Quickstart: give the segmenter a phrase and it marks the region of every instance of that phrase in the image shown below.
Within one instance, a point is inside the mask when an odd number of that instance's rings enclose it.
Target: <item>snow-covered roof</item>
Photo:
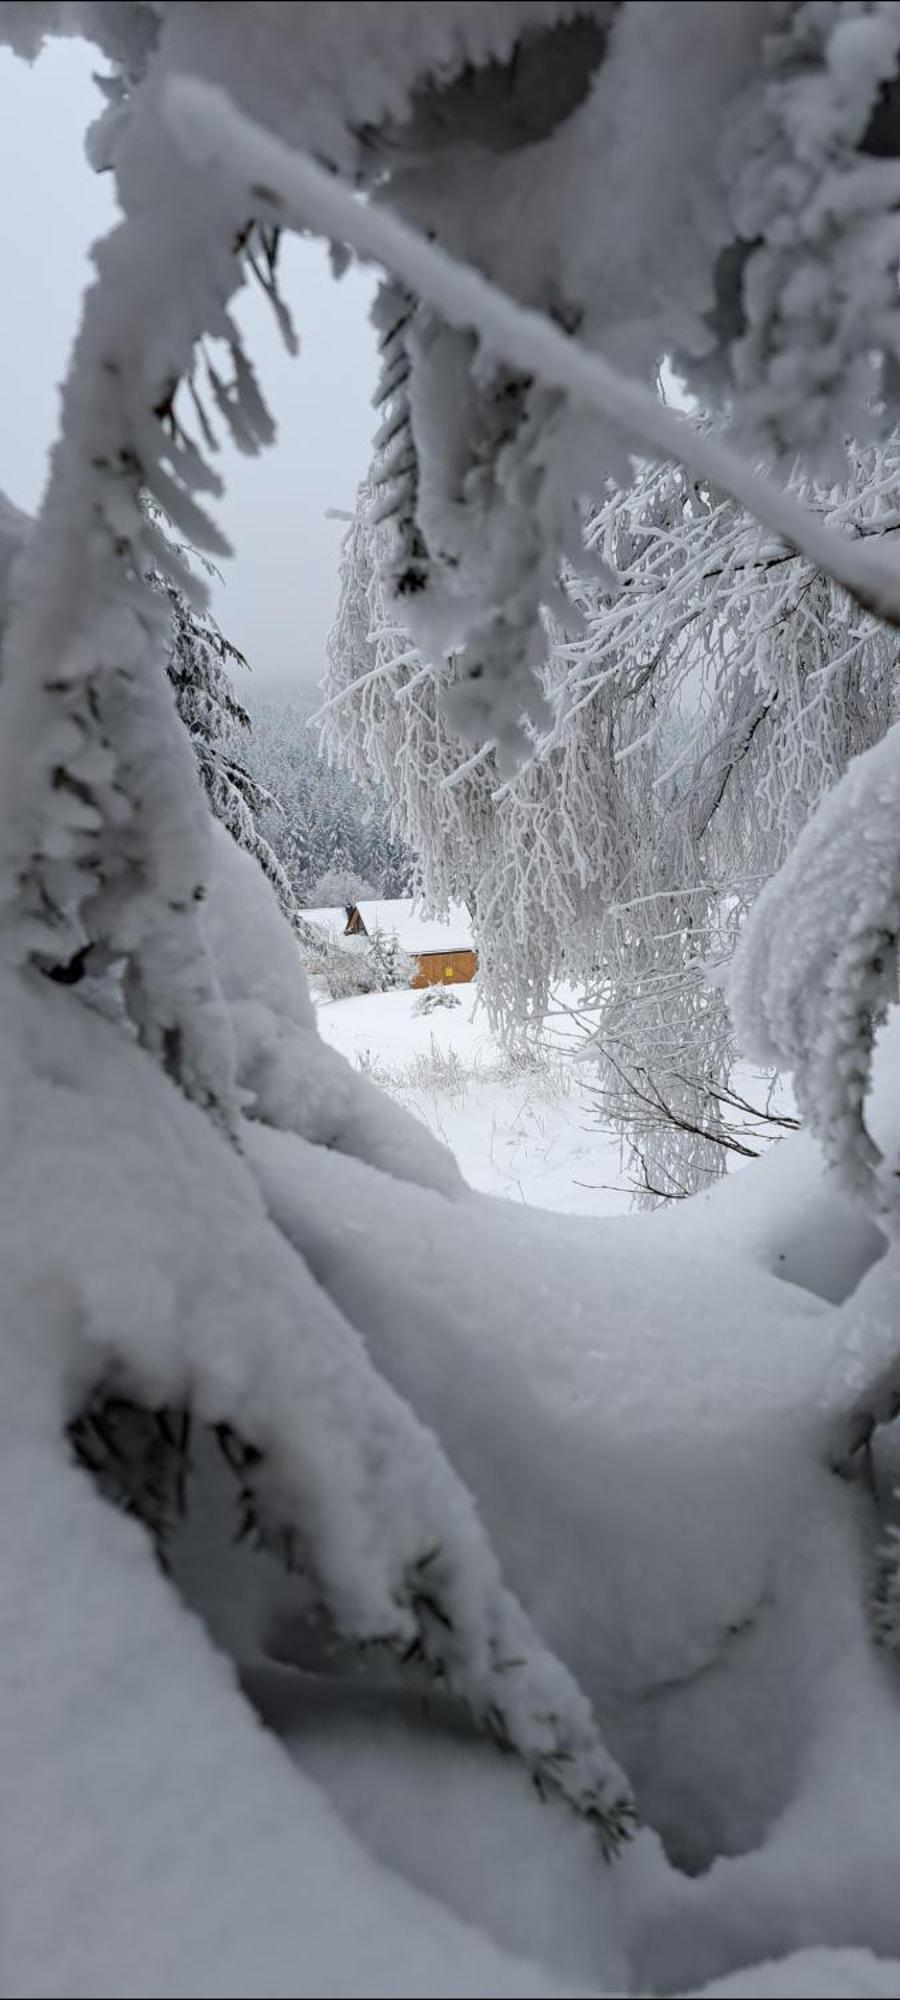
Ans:
[[[472,948],[471,921],[464,905],[451,904],[449,919],[422,916],[411,897],[402,899],[364,900],[357,905],[368,933],[378,930],[396,936],[402,948],[412,953]],[[346,925],[346,908],[305,909],[302,914],[308,921],[342,933]]]

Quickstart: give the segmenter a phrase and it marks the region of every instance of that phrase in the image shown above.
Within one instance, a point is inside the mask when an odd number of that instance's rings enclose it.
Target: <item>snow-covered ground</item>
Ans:
[[[828,1470],[835,1424],[895,1353],[900,1272],[866,1214],[825,1186],[813,1141],[801,1134],[725,1186],[660,1216],[571,1217],[469,1191],[433,1135],[318,1038],[290,932],[254,863],[217,832],[217,871],[204,912],[248,1106],[236,1148],[115,1025],[48,982],[1,981],[0,1094],[8,1139],[0,1160],[0,1273],[7,1338],[0,1346],[0,1995],[245,1995],[686,1994],[896,1993],[899,1754],[893,1669],[872,1647],[865,1587],[879,1525],[869,1494]],[[187,1519],[171,1532],[172,1590],[140,1525],[112,1509],[64,1448],[60,1426],[96,1386],[123,1385],[147,1413],[194,1411]],[[209,1475],[221,1432],[258,1448],[236,1468],[307,1558],[287,1574],[235,1533],[234,1459]],[[619,1785],[618,1763],[633,1783],[643,1826],[608,1868],[592,1827],[599,1784]],[[363,1021],[397,1024],[397,1050],[408,1065],[410,1017],[427,1045],[434,1024],[403,994],[366,1003]],[[444,1678],[421,1679],[409,1646],[422,1633]],[[357,1003],[343,1002],[323,1017],[352,1024]]]
[[[585,1050],[586,1020],[561,992],[545,1025],[542,1041],[533,1058],[512,1056],[492,1034],[475,983],[455,987],[441,997],[451,1001],[422,1011],[423,993],[403,990],[338,999],[317,998],[317,1022],[323,1038],[421,1121],[452,1151],[468,1184],[475,1189],[560,1213],[599,1216],[625,1213],[633,1200],[616,1135],[604,1127],[594,1099],[594,1072],[589,1061],[578,1060]],[[737,1082],[755,1105],[765,1102],[769,1079],[748,1067],[737,1070]],[[786,1083],[777,1092],[777,1109],[792,1109]],[[764,1150],[766,1139],[757,1132],[753,1143]],[[740,1172],[742,1163],[733,1157],[729,1164]]]
[[[531,1061],[510,1056],[491,1033],[474,983],[451,990],[458,1005],[435,1005],[431,1011],[420,1012],[421,993],[403,990],[317,1003],[318,1026],[324,1038],[427,1125],[453,1152],[465,1178],[474,1189],[569,1214],[619,1214],[629,1208],[630,1195],[621,1171],[618,1139],[600,1126],[589,1097],[590,1070],[572,1060],[579,1039],[563,1013],[549,1021],[541,1055]]]

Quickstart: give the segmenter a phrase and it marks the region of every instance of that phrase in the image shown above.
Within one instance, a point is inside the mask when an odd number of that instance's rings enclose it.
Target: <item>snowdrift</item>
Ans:
[[[5,978],[3,998],[3,1586],[3,1990],[10,1993],[433,1993],[679,1990],[815,1944],[900,1953],[894,1886],[900,1758],[890,1666],[873,1648],[865,1611],[865,1569],[879,1532],[877,1500],[827,1469],[829,1429],[894,1339],[896,1263],[850,1203],[824,1190],[812,1147],[791,1142],[717,1194],[667,1216],[596,1221],[546,1216],[468,1193],[441,1147],[319,1042],[290,934],[259,871],[221,835],[207,925],[237,1042],[245,1112],[238,1153],[119,1029],[46,985]],[[423,1687],[414,1667],[347,1640],[378,1628],[397,1550],[424,1533],[451,1538],[446,1576],[473,1655],[497,1615],[524,1653],[506,1676],[527,1764],[537,1686],[550,1689],[601,1784],[582,1697],[533,1631],[576,1676],[634,1785],[645,1828],[608,1867],[589,1828],[474,1729],[472,1686]],[[313,1619],[310,1575],[234,1546],[233,1481],[197,1442],[190,1504],[161,1575],[145,1528],[112,1508],[68,1452],[64,1428],[101,1382],[265,1441],[272,1511],[293,1497],[342,1636]],[[525,1612],[498,1588],[492,1549]]]

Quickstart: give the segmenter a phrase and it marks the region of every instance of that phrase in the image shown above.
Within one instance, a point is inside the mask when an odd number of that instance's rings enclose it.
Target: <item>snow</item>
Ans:
[[[31,1218],[48,1204],[56,1225],[43,1279],[32,1284],[23,1337],[4,1343],[1,1464],[3,1561],[0,1730],[5,1803],[0,1834],[3,1911],[0,1982],[9,1995],[345,1993],[551,1991],[551,1983],[466,1933],[376,1869],[344,1833],[314,1787],[295,1775],[239,1697],[232,1672],[156,1571],[144,1533],[103,1504],[60,1452],[53,1353],[92,1307],[94,1341],[128,1323],[133,1345],[144,1325],[148,1362],[186,1285],[219,1332],[242,1267],[255,1290],[248,1239],[228,1198],[227,1156],[212,1130],[185,1104],[166,1153],[155,1142],[174,1095],[149,1062],[106,1025],[51,1005],[48,1021],[33,994],[25,1033],[39,1076],[32,1089],[24,1083],[13,1018],[5,1007],[4,1130],[29,1135],[3,1173],[3,1299],[6,1328],[23,1327],[23,1295],[29,1299]],[[106,1048],[108,1088],[92,1098],[88,1125],[78,1078],[98,1041]],[[223,1276],[216,1297],[184,1261],[192,1228],[204,1270],[211,1253]],[[103,1134],[84,1176],[84,1134]],[[93,1265],[93,1298],[82,1288]]]
[[[254,862],[237,851],[220,828],[215,830],[218,864],[206,906],[204,930],[212,950],[235,1036],[238,1080],[256,1114],[278,1128],[292,1129],[313,1142],[365,1159],[402,1179],[415,1179],[455,1197],[465,1192],[461,1176],[446,1148],[418,1124],[411,1124],[367,1078],[336,1059],[315,1033],[315,1017],[293,937],[271,908],[255,894]]]
[[[771,2000],[815,2000],[876,2000],[876,1996],[894,1997],[900,1985],[900,1961],[881,1960],[867,1950],[825,1950],[802,1951],[779,1961],[760,1964],[704,1988],[699,2000]]]
[[[363,899],[356,905],[370,935],[376,930],[397,938],[402,948],[412,953],[472,948],[471,920],[464,906],[451,903],[445,915],[424,915],[412,897],[375,900]],[[303,909],[305,920],[339,935],[343,934],[347,920],[346,909]]]
[[[711,1190],[694,1196],[684,1218],[677,1207],[659,1218],[659,1236],[689,1228],[713,1247],[727,1250],[737,1230],[743,1253],[776,1277],[837,1305],[852,1295],[865,1273],[885,1254],[888,1242],[882,1230],[857,1202],[824,1176],[816,1141],[805,1131],[777,1144],[751,1168],[741,1168]]]
[[[883,1831],[900,1770],[888,1746],[892,1700],[867,1633],[858,1585],[858,1508],[819,1465],[817,1442],[848,1390],[843,1323],[822,1300],[777,1279],[744,1252],[736,1216],[711,1247],[705,1214],[679,1210],[668,1229],[636,1217],[593,1224],[495,1203],[447,1208],[429,1191],[407,1188],[402,1205],[363,1165],[353,1169],[353,1234],[340,1225],[326,1161],[301,1215],[296,1198],[298,1142],[257,1133],[254,1157],[271,1210],[351,1319],[363,1326],[376,1363],[442,1436],[536,1621],[577,1669],[636,1780],[641,1807],[690,1869],[730,1856],[645,1914],[634,1963],[646,1983],[684,1986],[754,1958],[761,1922],[778,1945],[869,1937],[896,1951],[892,1893],[893,1850]],[[428,1326],[427,1342],[409,1341],[410,1326]]]
[[[23,546],[29,524],[28,519],[0,489],[0,633],[4,629],[8,616],[11,566]]]
[[[323,1037],[362,1074],[410,1112],[450,1149],[469,1187],[558,1212],[589,1215],[626,1212],[632,1198],[623,1181],[618,1140],[601,1126],[588,1094],[590,1076],[571,1061],[571,1037],[549,1021],[547,1038],[532,1060],[510,1056],[492,1033],[479,1006],[477,981],[450,989],[458,1004],[420,1011],[418,992],[399,991],[317,1003],[317,1020]]]
[[[897,1950],[887,1886],[893,1860],[883,1829],[898,1771],[883,1763],[890,1698],[865,1627],[857,1581],[859,1509],[820,1467],[818,1441],[886,1339],[892,1288],[879,1234],[849,1201],[826,1188],[810,1141],[788,1141],[712,1195],[648,1222],[636,1217],[590,1222],[492,1202],[447,1205],[429,1190],[407,1186],[402,1201],[362,1164],[353,1168],[353,1233],[339,1223],[334,1164],[321,1160],[313,1197],[298,1211],[296,1140],[255,1132],[255,1160],[271,1212],[366,1339],[376,1363],[443,1438],[537,1623],[575,1667],[605,1720],[609,1740],[635,1777],[642,1808],[690,1868],[725,1854],[699,1882],[647,1889],[631,1960],[646,1983],[687,1986],[755,1957],[751,1938],[764,1920],[776,1944],[874,1939],[882,1951]],[[408,1035],[410,996],[396,995],[322,1010],[327,1026],[343,1018],[347,1038],[372,1028],[377,1007],[400,1048]],[[856,1298],[833,1310],[857,1280],[885,1305],[873,1315],[867,1355],[855,1361]],[[384,1833],[407,1870],[427,1866],[427,1844]],[[428,1326],[427,1342],[409,1341],[410,1325]],[[279,1645],[288,1658],[295,1642],[288,1622]],[[816,1828],[841,1826],[832,1844]]]
[[[348,1834],[315,1784],[288,1764],[274,1737],[261,1730],[227,1666],[155,1570],[141,1530],[112,1513],[60,1459],[55,1442],[18,1435],[6,1421],[1,1482],[7,1531],[4,1568],[1,1750],[4,1782],[0,1991],[9,1996],[222,1995],[555,1994],[561,1986],[518,1957],[513,1959],[378,1866]],[[14,1573],[42,1579],[40,1591],[10,1590]]]
[[[419,1888],[436,1894],[460,1916],[512,1949],[556,1968],[558,1977],[594,1993],[599,1977],[610,1992],[627,1989],[629,1950],[650,1895],[666,1880],[666,1864],[648,1836],[631,1845],[615,1872],[599,1869],[592,1836],[551,1800],[542,1805],[513,1766],[496,1751],[473,1742],[436,1703],[423,1723],[420,1701],[373,1698],[371,1691],[342,1689],[269,1664],[248,1677],[254,1699],[304,1771],[316,1779],[344,1819],[382,1863]]]
[[[179,1397],[173,1366],[192,1378],[197,1415],[232,1418],[265,1444],[274,1471],[273,1421],[296,1441],[306,1428],[304,1533],[314,1530],[321,1576],[349,1577],[355,1508],[365,1544],[355,1614],[341,1586],[343,1619],[377,1620],[382,1511],[367,1478],[433,1483],[436,1447],[423,1435],[412,1451],[382,1428],[390,1408],[407,1423],[384,1384],[359,1412],[367,1440],[354,1469],[343,1457],[354,1430],[351,1387],[355,1338],[250,1200],[245,1174],[214,1129],[115,1028],[49,992],[18,997],[7,981],[4,993],[3,1112],[11,1141],[2,1184],[4,1321],[2,1414],[3,1702],[3,1991],[30,1993],[416,1992],[552,1990],[552,1983],[465,1939],[378,1879],[252,1721],[226,1666],[156,1572],[145,1535],[109,1510],[60,1451],[59,1426],[89,1382],[115,1368],[123,1385],[140,1385],[151,1403]],[[40,1280],[33,1280],[33,1216],[54,1215],[53,1244]],[[544,1699],[560,1711],[569,1697],[552,1662]],[[479,1615],[470,1571],[456,1629]],[[506,1647],[528,1653],[526,1628],[512,1618]],[[315,1498],[321,1478],[334,1479],[334,1505]],[[84,1175],[84,1133],[93,1131],[92,1174]],[[91,1076],[90,1124],[81,1079]],[[240,1339],[252,1311],[254,1345]],[[175,1328],[188,1336],[176,1360]],[[417,1536],[434,1541],[423,1514]],[[329,1354],[317,1383],[315,1355]],[[281,1358],[272,1338],[282,1317]]]
[[[437,1141],[318,1041],[291,934],[252,861],[215,830],[216,873],[203,921],[234,1035],[245,1108],[240,1154],[117,1028],[43,983],[4,982],[0,1271],[9,1336],[2,1350],[3,1851],[5,1992],[426,1993],[691,1990],[736,1968],[823,1942],[899,1952],[893,1837],[900,1774],[892,1693],[867,1631],[860,1587],[861,1498],[824,1470],[819,1443],[874,1360],[889,1353],[897,1314],[895,1266],[881,1259],[843,1307],[777,1276],[773,1231],[833,1234],[813,1149],[789,1143],[741,1178],[774,1181],[745,1212],[733,1186],[662,1218],[565,1216],[465,1192]],[[439,1539],[458,1564],[454,1617],[474,1641],[491,1576],[486,1535],[534,1625],[586,1688],[650,1824],[608,1873],[585,1826],[535,1797],[523,1772],[477,1737],[459,1704],[423,1713],[416,1683],[361,1670],[351,1633],[373,1626],[401,1548]],[[140,1528],[113,1513],[59,1452],[59,1421],[111,1369],[155,1403],[191,1395],[197,1413],[265,1439],[281,1505],[297,1491],[318,1589],[329,1591],[345,1637],[336,1653],[309,1624],[309,1584],[271,1573],[225,1636],[214,1609],[256,1557],[228,1550],[230,1515],[174,1564],[183,1589],[237,1659],[241,1679],[159,1574]],[[315,1110],[318,1063],[347,1107],[336,1147]],[[512,1671],[504,1694],[512,1727],[529,1740],[529,1674]],[[374,1000],[402,1042],[413,995]],[[50,1213],[54,1235],[36,1280],[33,1217]],[[525,1638],[545,1685],[563,1669]]]
[[[527,1049],[509,1050],[490,1027],[475,978],[425,1010],[420,992],[400,990],[336,1000],[317,994],[316,1017],[321,1036],[366,1079],[415,1116],[455,1157],[464,1181],[472,1188],[559,1213],[599,1216],[627,1213],[633,1202],[618,1137],[604,1125],[588,1043],[595,1015],[576,1005],[576,994],[559,987],[540,1036]],[[848,1201],[833,1194],[835,1274],[829,1281],[820,1231],[816,1227],[809,1259],[804,1254],[801,1218],[793,1212],[785,1236],[790,1269],[775,1273],[838,1286],[827,1296],[842,1297],[851,1284],[842,1259]],[[758,1205],[760,1232],[767,1232],[776,1213],[766,1180],[756,1202],[757,1180],[746,1186],[740,1161],[728,1178],[742,1180],[735,1201],[741,1205],[748,1246],[752,1237],[751,1216]],[[734,1087],[761,1103],[771,1079],[745,1064],[735,1066]],[[796,1171],[776,1145],[774,1157],[783,1161],[785,1191],[797,1192]],[[783,1088],[775,1093],[774,1109],[791,1112],[789,1093]],[[859,1223],[854,1215],[848,1231],[855,1242]],[[814,1149],[809,1140],[800,1143],[815,1161]],[[883,1240],[873,1223],[874,1240]]]
[[[7,1992],[318,1991],[448,1990],[442,1965],[460,1963],[463,1990],[549,1990],[545,1977],[508,1972],[497,1955],[440,1948],[440,1933],[362,1883],[342,1952],[330,1947],[352,1866],[287,1787],[285,1768],[236,1700],[231,1677],[156,1573],[145,1536],[110,1512],[68,1461],[58,1432],[97,1382],[156,1407],[190,1402],[199,1423],[227,1425],[262,1448],[261,1499],[275,1521],[294,1519],[306,1569],[291,1601],[307,1619],[317,1597],[346,1641],[392,1634],[404,1647],[424,1615],[409,1585],[410,1569],[430,1550],[429,1590],[448,1610],[428,1639],[430,1658],[446,1652],[444,1686],[471,1672],[471,1713],[490,1708],[510,1742],[531,1740],[531,1767],[588,1808],[620,1780],[598,1741],[587,1703],[562,1665],[541,1646],[501,1581],[473,1506],[431,1436],[373,1369],[360,1338],[266,1214],[248,1167],[264,1136],[258,1098],[239,1153],[118,1028],[48,984],[4,975],[0,1106],[7,1135],[2,1174],[3,1393],[3,1647],[4,1888],[11,1883],[13,1909],[3,1931]],[[317,1046],[326,1069],[340,1061],[315,1041],[293,941],[251,860],[214,829],[223,889],[203,916],[223,987],[233,1004],[239,1059],[290,1022],[312,1068]],[[267,926],[285,945],[271,956],[257,1016],[241,1017],[239,995]],[[347,1159],[326,1142],[266,1129],[268,1145],[291,1150],[291,1189],[299,1148],[310,1165]],[[53,1236],[36,1278],[34,1217],[53,1216]],[[320,1848],[305,1900],[294,1893],[308,1838]],[[129,1801],[140,1800],[140,1837],[122,1842]],[[42,1841],[39,1830],[67,1823],[66,1799],[76,1815],[58,1843]],[[347,1070],[346,1101],[377,1095]],[[71,1917],[110,1904],[110,1926]],[[97,1786],[100,1802],[79,1834],[81,1806]],[[393,1194],[402,1184],[382,1168],[366,1167]],[[520,1667],[502,1682],[498,1662],[516,1657]],[[225,1894],[231,1920],[215,1919],[217,1895]],[[382,1927],[364,1960],[378,1902]],[[467,1548],[452,1584],[457,1536]],[[406,1121],[387,1104],[386,1126]],[[402,1936],[403,1968],[392,1966]]]

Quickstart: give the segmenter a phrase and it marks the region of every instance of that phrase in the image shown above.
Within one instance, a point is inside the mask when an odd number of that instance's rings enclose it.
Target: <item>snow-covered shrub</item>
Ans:
[[[308,921],[305,926],[307,935],[301,942],[301,953],[308,973],[319,980],[328,996],[333,1000],[409,987],[415,974],[416,962],[400,945],[396,935],[376,928],[371,933],[345,934]]]
[[[145,511],[148,492],[187,540],[216,554],[224,544],[195,496],[219,485],[208,459],[212,410],[243,448],[256,449],[272,430],[226,299],[251,269],[288,325],[276,287],[277,234],[264,219],[246,231],[246,196],[220,176],[185,179],[182,157],[160,119],[159,83],[203,48],[205,15],[113,9],[84,18],[128,68],[128,96],[111,85],[111,111],[92,144],[116,170],[123,215],[100,253],[64,396],[63,426],[46,501],[18,565],[0,689],[4,830],[0,890],[11,1006],[4,1055],[34,1089],[38,1125],[48,1064],[63,1062],[66,1009],[75,1006],[76,1073],[94,1105],[92,1145],[110,1172],[77,1171],[83,1212],[60,1278],[59,1332],[39,1408],[58,1408],[61,1421],[107,1488],[122,1440],[139,1463],[119,1495],[159,1530],[157,1446],[178,1454],[192,1423],[223,1439],[250,1522],[303,1570],[307,1605],[352,1643],[382,1646],[399,1668],[412,1656],[471,1703],[481,1722],[594,1822],[610,1852],[620,1844],[632,1810],[628,1788],[601,1746],[589,1708],[565,1669],[543,1649],[495,1571],[473,1509],[416,1419],[367,1364],[363,1348],[266,1212],[248,1152],[269,1125],[275,1152],[290,1114],[287,1083],[314,1099],[321,1146],[338,1145],[341,1089],[293,1003],[267,1027],[264,962],[248,967],[254,984],[239,1021],[206,915],[217,844],[190,747],[165,679],[169,608],[147,571],[186,588],[185,572]],[[94,1225],[102,1214],[104,1240],[129,1246],[131,1282],[144,1304],[136,1316],[105,1280]],[[192,381],[199,445],[175,399],[201,338],[225,339],[231,374],[207,351],[203,391]],[[263,63],[272,23],[241,10],[230,65],[247,82],[255,66],[245,34],[260,26]],[[46,1347],[15,1287],[6,1324],[29,1327],[30,1354]],[[168,1146],[192,1168],[200,1210],[164,1164]],[[61,1214],[73,1155],[65,1149],[51,1206]],[[129,1104],[137,1123],[124,1155],[113,1137]],[[303,1089],[292,1078],[290,1051],[302,1046],[310,1068]],[[289,993],[303,989],[290,935]],[[350,130],[344,105],[330,114],[335,138]],[[167,1204],[153,1227],[153,1175]],[[354,1132],[369,1118],[369,1098],[350,1115]],[[417,1158],[422,1140],[408,1136],[396,1152]],[[453,1553],[459,1528],[475,1560]],[[41,1003],[25,998],[36,977]],[[135,1268],[135,1231],[145,1260]]]
[[[397,934],[377,927],[368,935],[368,957],[374,982],[372,990],[385,992],[410,987],[418,968],[416,958],[402,947]]]
[[[366,937],[347,937],[322,925],[307,923],[307,938],[301,946],[303,961],[309,975],[320,984],[327,997],[333,1000],[341,1000],[374,990]]]
[[[457,1049],[442,1047],[431,1034],[428,1051],[417,1051],[412,1057],[405,1073],[405,1078],[414,1090],[429,1092],[445,1092],[451,1095],[464,1091],[472,1080],[471,1071],[467,1070]]]
[[[413,1007],[413,1014],[418,1015],[427,1015],[441,1008],[453,1008],[461,1006],[460,998],[450,987],[432,986],[421,991]]]

